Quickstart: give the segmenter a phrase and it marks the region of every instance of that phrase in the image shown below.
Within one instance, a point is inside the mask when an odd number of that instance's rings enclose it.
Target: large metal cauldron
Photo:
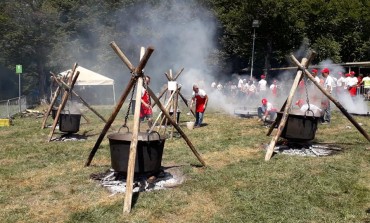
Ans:
[[[165,142],[165,138],[162,137],[156,132],[149,133],[139,132],[138,137],[137,151],[135,165],[135,174],[140,175],[157,174],[160,172],[163,150]],[[127,173],[128,164],[130,147],[131,142],[132,134],[131,132],[123,133],[114,133],[107,136],[109,140],[110,144],[111,162],[112,167],[115,171],[120,172]]]
[[[315,138],[315,134],[317,129],[318,121],[320,119],[320,115],[309,112],[304,113],[297,111],[292,111],[289,115],[285,126],[280,136],[288,140],[295,141],[309,141],[314,139]],[[278,112],[277,115],[279,120],[281,118],[283,114],[282,112]]]
[[[68,111],[62,111],[59,117],[59,129],[61,132],[76,133],[79,131],[81,115],[81,113],[71,113]]]

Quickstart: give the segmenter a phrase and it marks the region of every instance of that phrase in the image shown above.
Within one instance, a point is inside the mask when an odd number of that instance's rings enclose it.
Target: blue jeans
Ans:
[[[328,104],[326,108],[324,108],[324,114],[322,118],[322,122],[329,122],[330,124],[331,119],[331,115],[330,102],[328,102]]]
[[[258,117],[262,119],[262,118],[266,111],[266,107],[262,106],[259,106],[257,112],[258,110]],[[275,118],[276,112],[274,111],[268,111],[268,115],[270,116],[270,120],[272,121],[276,119]]]
[[[198,126],[196,125],[200,126],[201,125],[203,121],[204,113],[202,112],[196,112],[196,117],[195,126]]]

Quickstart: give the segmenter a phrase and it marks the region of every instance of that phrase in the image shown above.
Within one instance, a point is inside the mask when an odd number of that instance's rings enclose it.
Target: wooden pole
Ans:
[[[190,111],[193,115],[195,118],[195,114],[194,111],[190,108],[186,99],[182,94],[183,93],[179,92],[179,95],[185,104],[189,109]]]
[[[143,78],[139,76],[137,84],[136,99],[135,105],[133,129],[129,155],[127,174],[126,183],[126,187],[124,203],[123,212],[126,213],[130,213],[131,209],[132,202],[132,198],[134,179],[135,164],[137,148],[140,119],[140,113],[141,97],[143,85]]]
[[[176,81],[180,74],[183,72],[184,68],[182,68],[175,76],[173,79],[175,81]]]
[[[70,93],[69,91],[65,91],[63,96],[62,99],[61,104],[60,104],[54,120],[51,131],[48,137],[48,142],[50,142],[55,130],[56,126],[58,122],[61,111],[63,110],[68,100]],[[70,88],[73,89],[73,87],[75,83],[76,82],[80,72],[78,70],[75,75],[71,74],[71,79],[73,75],[73,77]]]
[[[161,99],[163,95],[167,92],[168,89],[167,85],[166,88],[162,90],[162,93],[161,91],[158,97],[159,101]],[[156,104],[156,102],[154,102],[152,106],[153,109]]]
[[[44,129],[46,124],[47,119],[55,103],[57,98],[58,98],[59,94],[60,94],[61,88],[62,87],[58,86],[55,92],[55,95],[54,95],[50,104],[47,111],[44,115],[41,127],[41,129]]]
[[[176,129],[188,145],[189,147],[192,151],[195,156],[196,156],[203,166],[207,166],[206,165],[204,161],[191,142],[186,135],[178,125],[174,121],[166,110],[160,102],[152,90],[148,87],[147,88],[149,94],[152,98],[156,102],[158,106],[165,116],[169,121]]]
[[[298,70],[297,74],[294,80],[292,87],[288,96],[286,105],[276,134],[272,139],[267,149],[267,151],[265,157],[265,161],[271,160],[270,159],[273,153],[276,143],[282,132],[284,128],[289,115],[290,109],[292,103],[293,97],[303,74],[302,70]],[[303,57],[302,61],[302,65],[305,67],[307,64],[307,59]]]
[[[152,132],[157,122],[160,118],[162,115],[162,111],[161,111],[156,119],[153,124],[149,131],[150,132]],[[174,96],[174,92],[170,97],[168,102],[165,106],[165,108],[167,111],[170,105],[170,102],[173,96]],[[163,118],[161,121],[162,124],[163,120]]]
[[[303,70],[305,74],[320,90],[324,95],[334,103],[347,118],[357,129],[370,143],[370,137],[368,134],[357,122],[338,101],[334,98],[320,85],[315,81],[314,82],[314,78],[308,70],[303,66],[299,64],[299,61],[297,64],[297,60],[292,54],[290,57],[295,64],[302,70]]]
[[[113,40],[110,44],[110,45],[112,48],[124,63],[130,71],[131,72],[132,72],[136,69],[135,68],[128,59],[125,55],[120,49],[114,41]]]

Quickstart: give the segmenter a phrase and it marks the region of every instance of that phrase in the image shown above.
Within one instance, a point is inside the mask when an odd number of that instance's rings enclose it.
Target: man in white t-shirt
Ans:
[[[258,88],[262,96],[263,95],[264,95],[266,91],[267,87],[267,81],[265,79],[266,77],[263,73],[261,76],[261,79],[258,83]]]
[[[316,75],[318,74],[318,70],[316,69],[312,69],[312,75],[317,83],[320,83],[320,78]]]
[[[322,75],[324,78],[325,79],[324,84],[324,89],[330,94],[331,94],[333,90],[333,86],[334,80],[329,74],[330,72],[328,68],[325,68],[321,70]],[[327,99],[326,97],[322,99],[322,103],[321,104],[324,110],[324,116],[323,114],[322,124],[329,124],[331,120],[331,116],[330,103],[329,99]]]
[[[268,102],[266,98],[263,98],[262,101],[262,106],[258,107],[257,113],[258,113],[259,120],[263,120],[266,121],[266,119],[269,115],[269,120],[272,121],[274,121],[276,115],[276,111],[278,111],[274,108],[273,107],[272,103]]]

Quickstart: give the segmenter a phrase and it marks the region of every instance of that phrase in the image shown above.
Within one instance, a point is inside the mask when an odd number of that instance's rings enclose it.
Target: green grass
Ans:
[[[96,154],[90,167],[83,166],[104,125],[91,111],[85,113],[91,122],[81,121],[80,134],[85,133],[89,138],[82,142],[46,142],[51,128],[40,129],[42,119],[32,115],[25,117],[16,117],[13,126],[0,128],[0,177],[1,182],[0,201],[0,222],[370,222],[370,165],[370,144],[342,114],[333,111],[333,120],[331,125],[320,125],[314,140],[319,143],[333,143],[342,148],[342,152],[332,156],[318,158],[281,155],[276,155],[268,162],[264,161],[265,150],[261,149],[270,142],[271,138],[265,135],[268,129],[253,119],[239,118],[210,109],[206,114],[205,119],[207,126],[189,131],[185,126],[185,122],[191,120],[191,116],[182,113],[180,120],[183,129],[207,164],[205,168],[193,166],[200,164],[187,145],[180,137],[166,140],[162,166],[180,165],[187,181],[174,189],[134,194],[134,204],[130,215],[122,215],[124,194],[110,196],[110,193],[89,178],[90,174],[103,172],[110,167],[109,142],[105,139]],[[366,131],[370,133],[370,117],[355,117]],[[125,108],[123,108],[113,125],[116,131],[123,122]],[[98,108],[104,117],[109,117],[112,109]],[[53,136],[60,136],[59,130]],[[51,125],[51,117],[47,122]]]

